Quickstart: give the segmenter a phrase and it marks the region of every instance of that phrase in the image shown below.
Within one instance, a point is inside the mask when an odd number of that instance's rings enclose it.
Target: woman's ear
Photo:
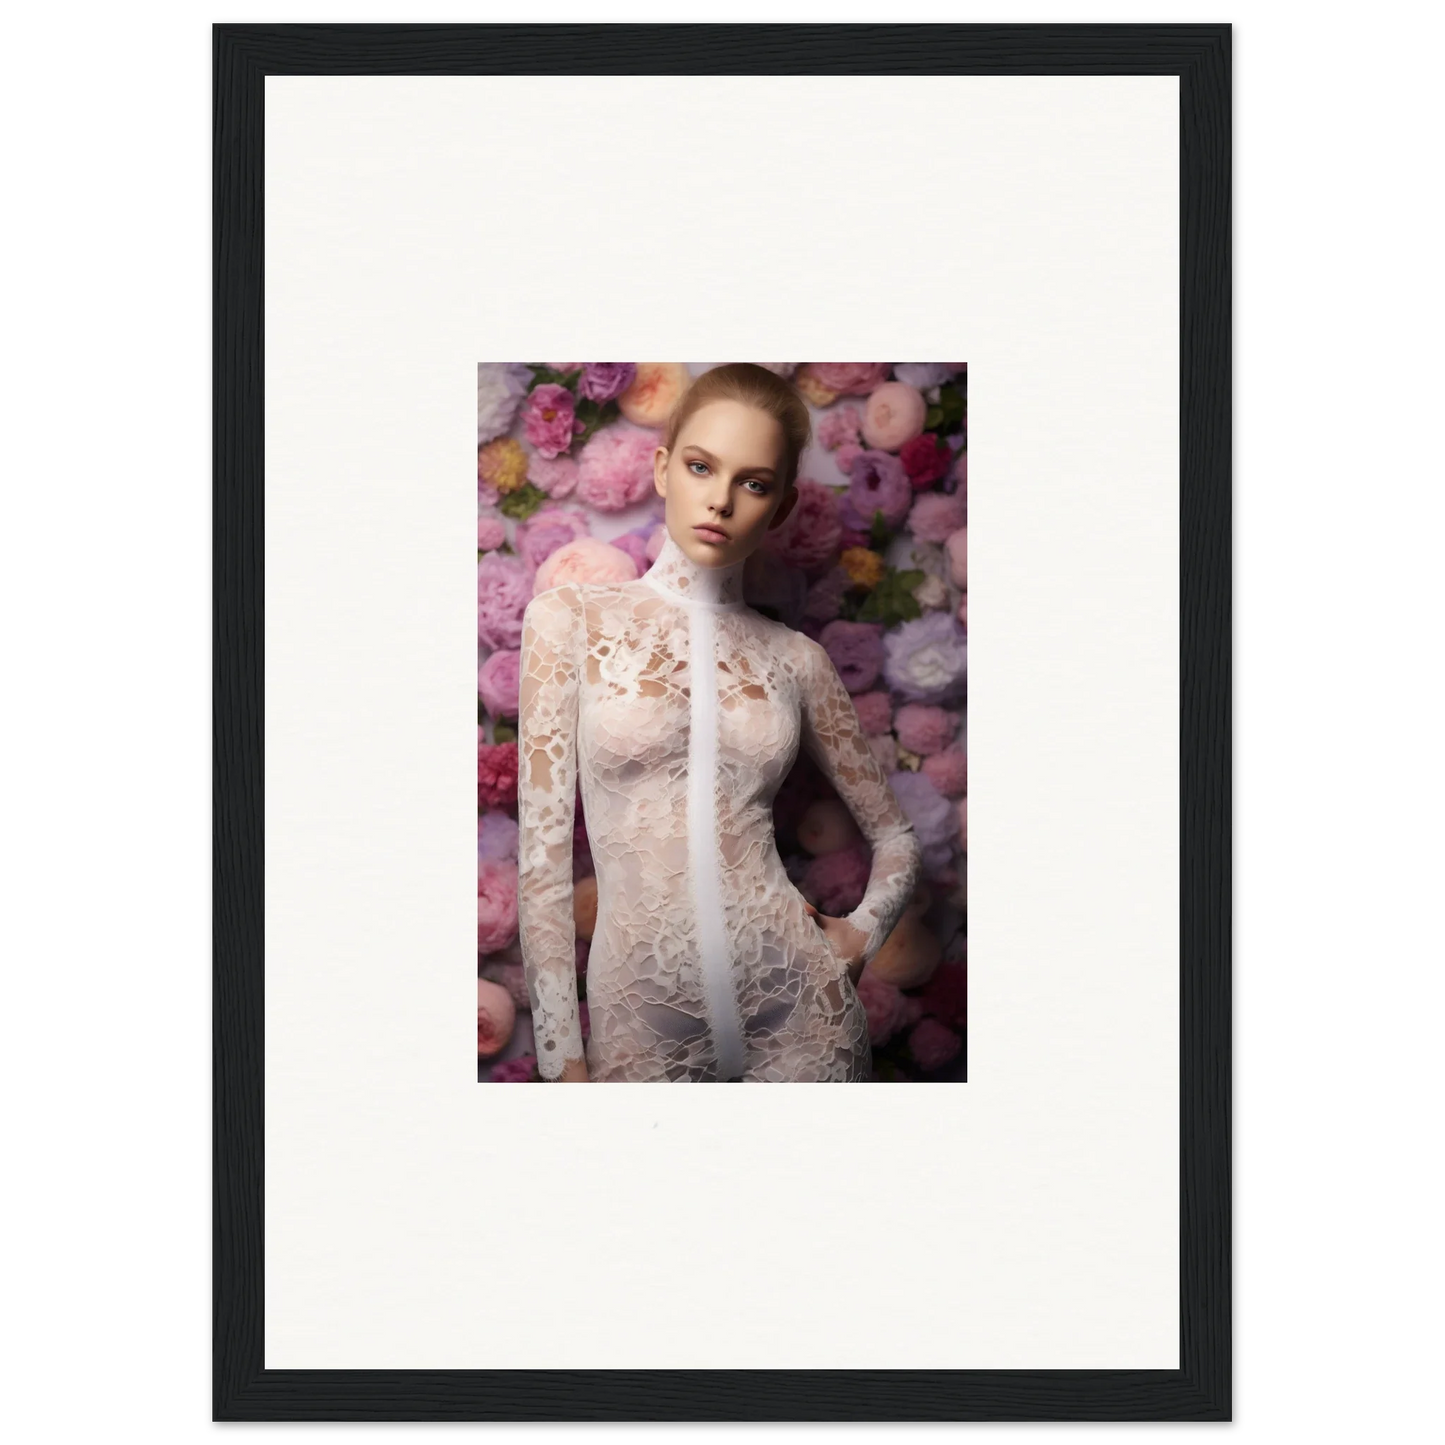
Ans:
[[[666,498],[666,475],[669,456],[667,448],[659,446],[654,450],[654,488],[659,497]]]

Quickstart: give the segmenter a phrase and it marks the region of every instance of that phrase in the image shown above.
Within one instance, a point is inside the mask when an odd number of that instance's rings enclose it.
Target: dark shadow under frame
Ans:
[[[1231,959],[1230,25],[218,25],[213,27],[213,1415],[216,1420],[1229,1420],[1231,1417],[1230,959]],[[1180,1370],[268,1370],[263,1368],[263,108],[265,75],[654,74],[1178,75],[1180,81]]]

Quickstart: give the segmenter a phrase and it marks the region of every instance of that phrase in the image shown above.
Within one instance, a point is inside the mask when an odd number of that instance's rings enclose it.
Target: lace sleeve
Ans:
[[[544,1081],[560,1077],[565,1061],[583,1057],[577,993],[573,899],[573,838],[576,784],[581,602],[575,587],[563,586],[539,593],[525,606],[521,644],[518,743],[518,822],[519,938],[525,979],[531,1003],[538,1069]]]
[[[900,918],[911,897],[921,870],[921,846],[879,762],[869,747],[853,703],[824,647],[803,635],[807,647],[804,674],[803,743],[850,810],[872,849],[872,866],[864,897],[847,920],[867,936],[864,963],[876,955]]]

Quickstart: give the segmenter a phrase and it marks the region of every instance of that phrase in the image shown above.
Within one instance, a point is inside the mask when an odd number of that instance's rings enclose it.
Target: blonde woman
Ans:
[[[808,407],[792,384],[762,367],[740,362],[703,372],[677,402],[654,457],[656,491],[665,499],[666,542],[648,573],[628,584],[563,584],[535,596],[524,612],[520,692],[518,814],[520,941],[541,1077],[560,1081],[867,1081],[872,1075],[866,1016],[854,984],[899,919],[920,874],[920,846],[860,728],[851,699],[822,645],[745,605],[741,580],[745,561],[794,508],[799,460],[811,436]],[[871,874],[861,903],[845,918],[820,915],[790,881],[776,849],[770,805],[802,746],[818,761],[873,848]],[[598,913],[586,971],[590,1035],[584,1050],[578,1015],[572,882],[574,799],[579,783],[598,885]]]

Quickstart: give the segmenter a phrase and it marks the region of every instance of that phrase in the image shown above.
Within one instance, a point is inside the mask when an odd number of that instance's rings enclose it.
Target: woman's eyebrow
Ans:
[[[712,463],[716,464],[718,460],[716,456],[700,445],[690,443],[684,445],[684,451],[689,450],[699,452]],[[763,466],[754,466],[739,469],[740,471],[765,473],[771,477],[775,475],[774,468]]]

